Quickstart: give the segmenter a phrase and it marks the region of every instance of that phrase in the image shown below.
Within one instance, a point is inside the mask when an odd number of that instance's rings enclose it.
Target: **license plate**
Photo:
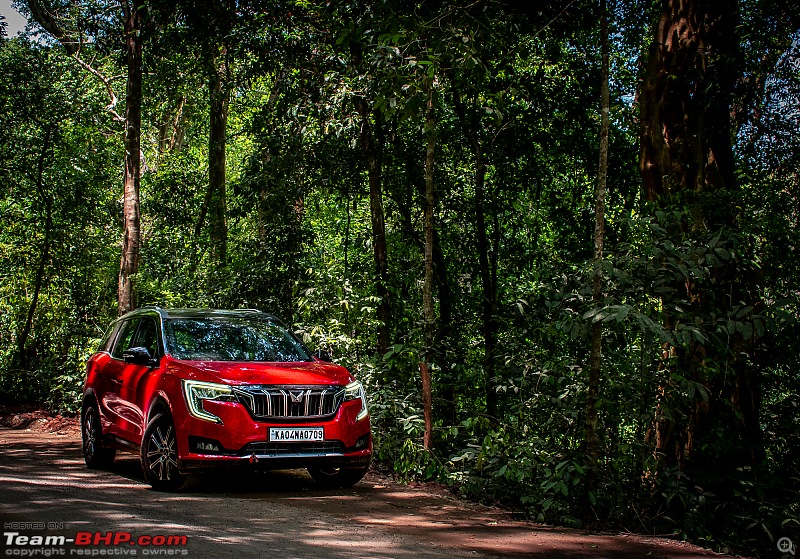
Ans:
[[[303,428],[297,427],[284,427],[278,428],[274,427],[269,429],[269,442],[309,442],[324,441],[324,435],[323,427],[307,427]]]

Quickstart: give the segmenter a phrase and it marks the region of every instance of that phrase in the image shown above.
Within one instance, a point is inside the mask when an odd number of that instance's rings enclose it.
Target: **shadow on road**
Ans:
[[[374,473],[354,487],[340,490],[321,490],[304,470],[278,471],[261,473],[229,468],[206,476],[191,492],[175,494],[154,492],[145,484],[136,455],[121,453],[109,471],[88,470],[83,462],[78,438],[0,428],[0,513],[4,521],[62,522],[69,531],[126,531],[139,534],[187,535],[190,557],[257,557],[268,556],[331,558],[419,559],[450,557],[499,557],[588,558],[609,557],[694,559],[714,554],[673,542],[615,535],[596,535],[514,521],[503,511],[462,502],[445,491],[435,488],[402,486]]]

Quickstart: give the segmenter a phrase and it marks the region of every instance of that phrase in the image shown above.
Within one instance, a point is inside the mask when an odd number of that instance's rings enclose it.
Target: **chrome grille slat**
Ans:
[[[335,415],[344,397],[344,388],[339,386],[284,386],[262,385],[235,386],[234,391],[238,400],[248,411],[255,420],[276,420],[285,419],[294,420],[326,418]]]

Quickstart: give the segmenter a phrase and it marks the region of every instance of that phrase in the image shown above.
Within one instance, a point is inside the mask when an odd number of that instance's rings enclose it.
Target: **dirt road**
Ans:
[[[302,470],[258,475],[216,476],[185,494],[165,494],[152,491],[144,482],[134,455],[120,455],[111,472],[90,471],[83,465],[78,436],[73,430],[65,435],[20,429],[0,428],[0,518],[3,523],[3,556],[184,556],[194,558],[295,558],[374,559],[495,558],[601,558],[605,557],[695,559],[721,556],[681,543],[637,536],[595,535],[511,520],[503,511],[466,503],[437,488],[401,486],[378,474],[370,474],[351,490],[321,491]]]

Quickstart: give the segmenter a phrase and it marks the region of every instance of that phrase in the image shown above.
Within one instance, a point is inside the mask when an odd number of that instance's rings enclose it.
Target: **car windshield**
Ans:
[[[218,317],[174,318],[165,320],[165,340],[167,352],[177,359],[186,360],[210,361],[298,362],[303,361],[311,361],[311,357],[301,343],[286,329],[268,319],[255,317],[222,316]]]

